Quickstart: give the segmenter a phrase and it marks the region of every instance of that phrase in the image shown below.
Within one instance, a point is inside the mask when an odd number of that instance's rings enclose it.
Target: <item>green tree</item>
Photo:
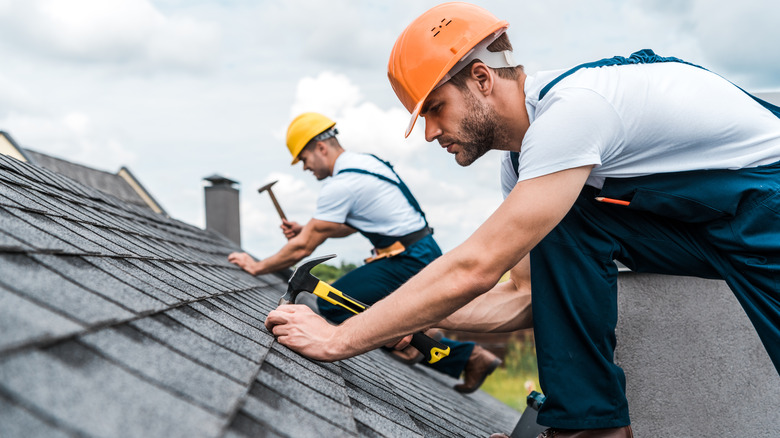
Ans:
[[[311,273],[321,280],[328,283],[332,283],[340,278],[347,273],[357,268],[356,264],[350,263],[345,263],[342,261],[338,267],[327,264],[320,264],[314,267],[311,271]]]

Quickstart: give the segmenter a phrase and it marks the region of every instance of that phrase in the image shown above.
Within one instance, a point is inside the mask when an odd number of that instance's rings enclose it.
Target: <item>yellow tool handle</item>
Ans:
[[[326,282],[320,280],[312,293],[317,296],[330,303],[344,308],[356,314],[360,313],[371,307],[344,294]],[[427,362],[431,364],[435,363],[450,354],[450,347],[443,344],[433,339],[421,332],[414,334],[410,344],[424,355]]]
[[[336,289],[326,282],[321,281],[320,280],[312,293],[317,296],[332,304],[340,306],[356,314],[365,310],[370,307],[350,297],[346,296],[340,291]]]

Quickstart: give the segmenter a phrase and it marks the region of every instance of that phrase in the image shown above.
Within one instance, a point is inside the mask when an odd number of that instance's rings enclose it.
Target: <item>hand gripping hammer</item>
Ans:
[[[296,268],[288,283],[287,293],[279,300],[279,305],[294,303],[297,296],[300,292],[309,292],[331,303],[342,307],[357,314],[371,307],[344,294],[327,283],[320,280],[309,272],[313,267],[336,256],[335,254],[310,259]],[[422,353],[428,363],[432,364],[449,355],[450,351],[449,347],[433,339],[421,332],[413,334],[411,345]]]

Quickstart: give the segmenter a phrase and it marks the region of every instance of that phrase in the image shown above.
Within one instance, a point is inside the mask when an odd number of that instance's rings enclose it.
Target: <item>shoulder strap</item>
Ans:
[[[689,65],[709,71],[703,67],[682,60],[674,57],[663,57],[659,56],[649,49],[643,49],[632,54],[627,58],[620,56],[602,59],[594,62],[584,63],[574,67],[555,78],[543,87],[539,94],[538,100],[542,100],[551,89],[562,80],[581,69],[621,65],[644,64],[667,62],[677,62]],[[754,96],[732,82],[731,83],[738,88],[780,119],[780,107]],[[519,177],[519,153],[515,152],[511,152],[510,154],[514,171]]]
[[[511,163],[513,167],[514,172],[519,178],[519,152],[510,152],[510,157]]]
[[[703,67],[682,60],[674,57],[662,57],[656,54],[651,49],[643,49],[632,54],[627,58],[621,56],[617,56],[610,58],[606,58],[598,61],[581,64],[572,68],[554,79],[545,86],[540,92],[538,100],[542,100],[552,87],[565,78],[579,70],[585,68],[590,68],[621,65],[642,64],[646,64],[668,62],[676,62],[689,65],[709,71]],[[780,119],[780,107],[765,101],[749,93],[735,84],[734,85],[775,115]]]

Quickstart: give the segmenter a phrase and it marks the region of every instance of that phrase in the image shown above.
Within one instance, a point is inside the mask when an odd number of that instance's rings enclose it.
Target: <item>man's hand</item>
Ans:
[[[296,236],[300,233],[303,228],[303,226],[298,223],[293,221],[289,221],[285,219],[282,219],[282,224],[280,227],[284,235],[288,240]]]
[[[256,262],[253,258],[246,253],[241,253],[235,252],[228,255],[228,261],[232,263],[237,265],[249,273],[255,276],[255,271],[254,267]]]
[[[307,357],[321,361],[330,362],[350,357],[358,352],[349,353],[337,336],[337,327],[330,324],[305,305],[290,305],[283,305],[270,312],[265,321],[265,326],[276,336],[279,343]]]
[[[385,345],[386,348],[388,348],[400,351],[403,350],[410,345],[413,335],[407,335],[399,340],[391,342]]]

